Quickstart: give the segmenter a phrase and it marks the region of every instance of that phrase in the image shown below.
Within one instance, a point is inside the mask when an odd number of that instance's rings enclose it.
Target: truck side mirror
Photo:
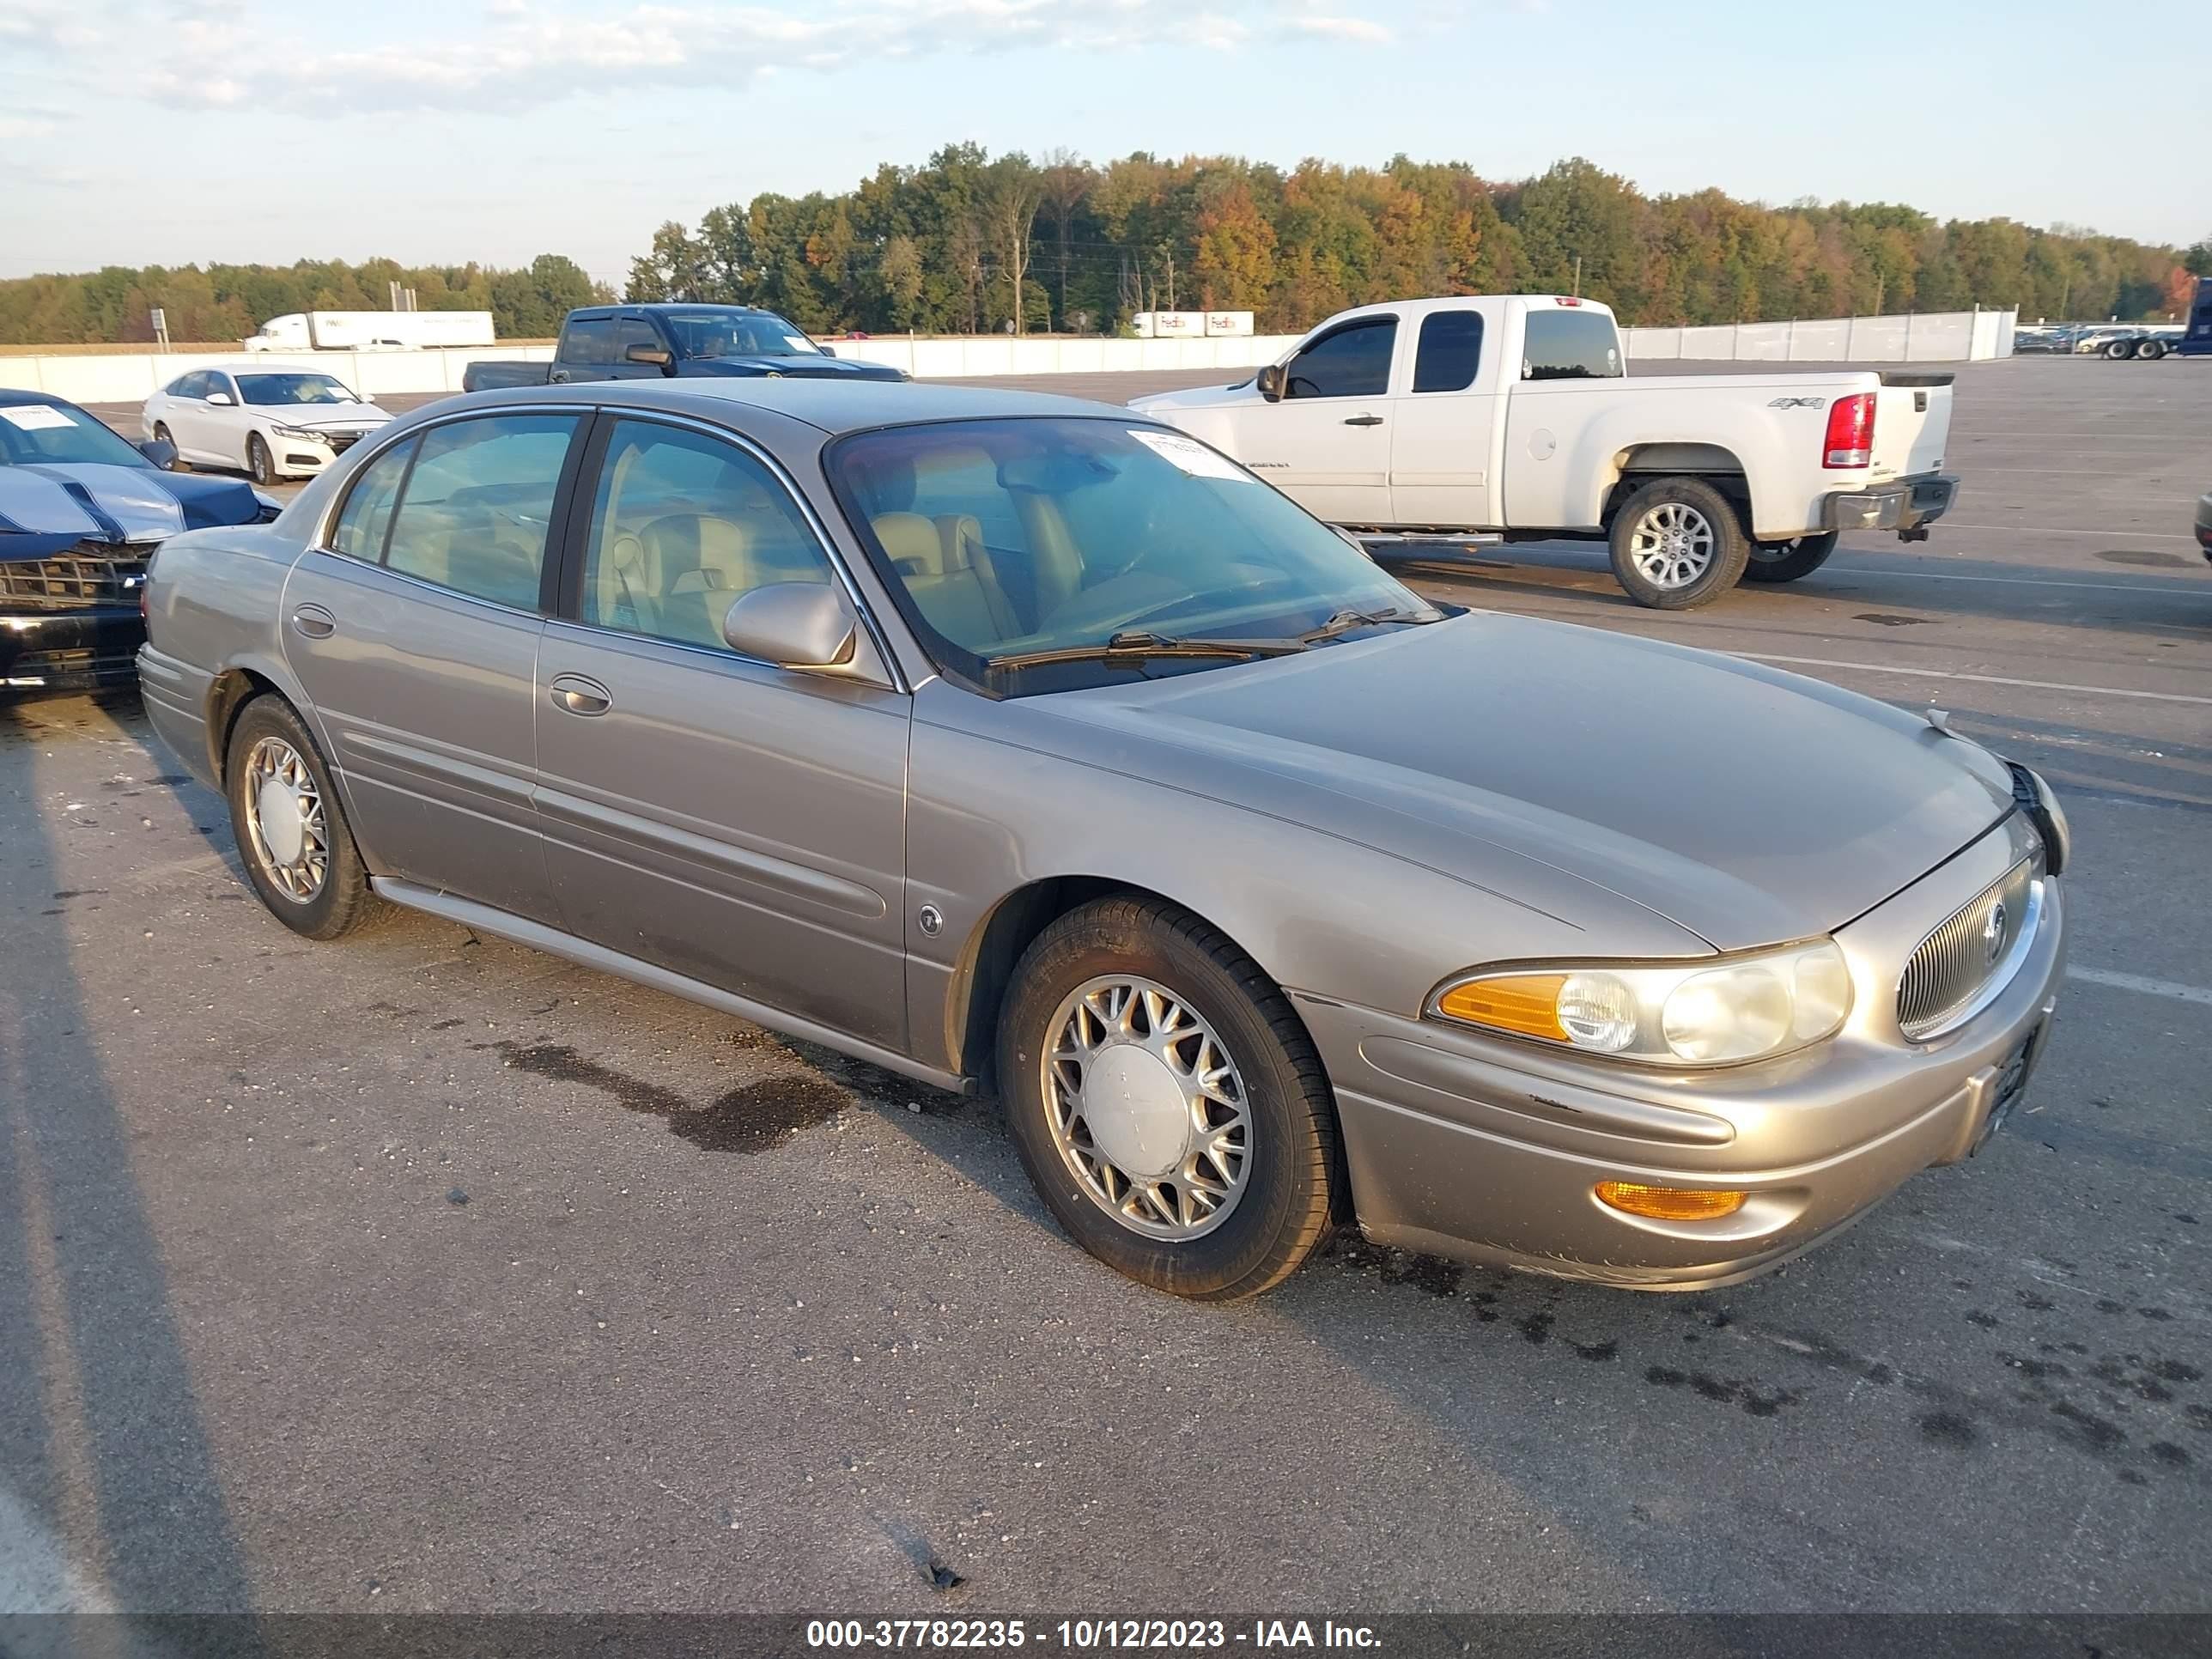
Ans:
[[[625,361],[630,363],[656,367],[666,372],[672,368],[673,361],[672,354],[664,347],[634,343],[625,349]]]
[[[1263,398],[1269,403],[1279,401],[1285,393],[1285,373],[1282,366],[1271,364],[1260,369],[1255,378],[1257,388]]]
[[[177,451],[172,443],[163,439],[149,439],[138,442],[136,447],[149,463],[157,468],[167,471],[173,469],[177,459]]]

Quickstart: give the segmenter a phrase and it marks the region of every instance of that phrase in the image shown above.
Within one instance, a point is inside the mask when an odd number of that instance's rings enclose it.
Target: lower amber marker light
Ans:
[[[1597,1183],[1594,1192],[1601,1203],[1630,1214],[1665,1220],[1702,1220],[1720,1218],[1737,1212],[1747,1200],[1748,1193],[1736,1190],[1680,1188],[1632,1182],[1608,1181]]]

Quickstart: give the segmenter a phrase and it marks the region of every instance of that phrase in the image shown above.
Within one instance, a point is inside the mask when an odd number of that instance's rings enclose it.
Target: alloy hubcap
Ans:
[[[1054,1034],[1042,1063],[1042,1091],[1054,1144],[1085,1196],[1122,1225],[1146,1237],[1176,1242],[1195,1238],[1219,1225],[1243,1196],[1249,1177],[1251,1128],[1245,1091],[1235,1061],[1210,1025],[1171,990],[1144,977],[1119,975],[1091,979],[1064,1000],[1048,1029]]]
[[[1658,588],[1674,589],[1687,586],[1703,575],[1712,562],[1716,541],[1711,524],[1698,509],[1680,502],[1665,502],[1650,508],[1639,519],[1630,538],[1630,557],[1638,572]]]
[[[312,773],[296,750],[279,738],[263,738],[248,754],[243,792],[249,839],[255,855],[279,893],[298,902],[310,902],[321,890],[329,870],[329,842],[324,805]]]

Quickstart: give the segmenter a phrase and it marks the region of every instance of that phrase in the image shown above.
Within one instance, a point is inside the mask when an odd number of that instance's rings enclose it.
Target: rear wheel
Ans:
[[[1334,1101],[1318,1055],[1282,992],[1222,933],[1176,906],[1133,896],[1100,900],[1064,915],[1037,937],[1017,968],[1001,1012],[998,1043],[999,1080],[1017,1145],[1036,1188],[1060,1224],[1092,1255],[1140,1284],[1194,1299],[1228,1300],[1260,1293],[1289,1276],[1326,1237],[1341,1183]]]
[[[1753,544],[1743,576],[1747,581],[1778,584],[1796,580],[1819,568],[1836,550],[1838,533],[1832,531],[1784,541]]]
[[[2107,343],[2103,349],[2103,354],[2107,359],[2118,361],[2130,359],[2136,355],[2136,343],[2123,339],[2116,339]]]
[[[1716,488],[1694,477],[1659,479],[1635,491],[1616,511],[1609,534],[1613,568],[1622,586],[1638,604],[1658,609],[1683,610],[1705,605],[1732,588],[1744,575],[1752,545],[1733,503]]]
[[[283,699],[271,693],[249,702],[234,725],[227,750],[225,783],[237,846],[250,880],[268,909],[294,932],[319,941],[337,938],[359,924],[374,903],[366,872],[326,768],[304,723]]]
[[[278,481],[271,456],[265,442],[258,433],[249,434],[246,453],[248,470],[254,482],[264,486],[273,485]]]
[[[2154,339],[2147,339],[2138,343],[2135,355],[2138,361],[2155,361],[2165,356],[2167,348],[2163,341]]]

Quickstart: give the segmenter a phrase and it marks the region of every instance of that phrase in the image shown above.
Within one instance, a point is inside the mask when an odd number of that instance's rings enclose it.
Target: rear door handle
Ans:
[[[611,708],[611,695],[603,684],[587,677],[572,673],[556,675],[550,682],[550,697],[556,708],[574,714],[590,716],[603,714]]]
[[[334,616],[326,608],[308,602],[295,607],[292,619],[295,630],[306,637],[319,639],[330,637],[335,631],[336,623]]]
[[[1348,426],[1359,427],[1370,427],[1383,424],[1383,418],[1368,414],[1346,419],[1343,423]]]

